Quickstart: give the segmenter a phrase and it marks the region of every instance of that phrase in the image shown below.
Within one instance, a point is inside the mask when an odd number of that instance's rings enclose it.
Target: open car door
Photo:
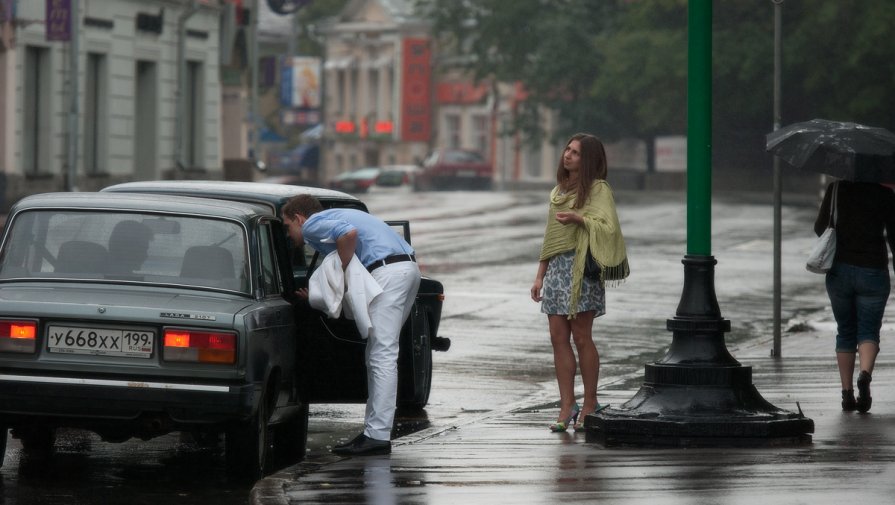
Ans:
[[[365,356],[366,341],[360,337],[354,321],[341,316],[337,319],[331,319],[323,312],[310,307],[307,301],[297,301],[294,306],[299,340],[298,363],[303,398],[310,403],[364,403],[367,396]],[[427,403],[431,385],[432,363],[429,318],[416,302],[400,335],[398,405],[422,408]],[[307,287],[310,276],[323,259],[309,247],[298,248],[292,252],[294,281],[296,287]],[[391,221],[387,223],[410,242],[409,221]]]

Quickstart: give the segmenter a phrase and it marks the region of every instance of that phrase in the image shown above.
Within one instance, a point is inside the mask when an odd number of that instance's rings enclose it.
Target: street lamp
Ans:
[[[781,357],[781,322],[782,288],[781,284],[782,268],[782,178],[779,156],[773,156],[774,219],[774,227],[773,232],[774,250],[773,273],[774,278],[773,295],[773,309],[774,327],[772,356],[777,358]],[[780,106],[781,98],[781,10],[783,0],[771,0],[774,5],[774,72],[773,95],[773,127],[774,131],[780,128],[781,120]]]
[[[711,254],[711,33],[712,9],[711,0],[691,0],[688,4],[688,95],[687,254],[684,258],[684,288],[675,317],[667,321],[667,330],[674,332],[671,346],[663,358],[646,366],[644,383],[636,395],[619,408],[608,408],[585,417],[586,440],[607,445],[723,446],[795,444],[808,441],[814,430],[814,422],[803,415],[782,410],[765,401],[751,382],[751,367],[743,366],[732,357],[724,344],[724,333],[730,331],[730,322],[722,317],[714,291],[714,267],[717,262]]]

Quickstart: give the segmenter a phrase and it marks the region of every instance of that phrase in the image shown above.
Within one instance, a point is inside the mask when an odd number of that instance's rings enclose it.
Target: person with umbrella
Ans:
[[[890,290],[887,243],[890,250],[895,251],[895,194],[887,183],[895,183],[895,134],[883,128],[822,119],[816,119],[789,125],[768,134],[766,149],[794,166],[833,176],[841,180],[828,185],[814,227],[818,237],[832,224],[835,231],[836,247],[832,265],[826,273],[826,287],[837,326],[836,355],[842,390],[841,406],[844,411],[869,412],[872,401],[870,386],[876,359],[879,352],[880,330]],[[854,373],[856,354],[860,369],[857,380],[858,398],[854,393]]]
[[[870,383],[879,348],[882,320],[890,292],[887,243],[890,250],[895,251],[895,194],[889,187],[876,183],[841,180],[828,186],[814,226],[816,234],[820,236],[829,225],[832,205],[835,199],[835,219],[836,249],[832,267],[826,274],[826,287],[837,326],[836,355],[842,390],[842,410],[868,412],[871,406]],[[858,395],[856,400],[853,385],[856,351],[858,356],[860,372],[857,379]]]
[[[818,237],[831,225],[835,230],[836,248],[832,265],[826,273],[826,287],[837,326],[836,355],[842,390],[841,406],[844,411],[870,411],[872,400],[870,389],[875,362],[879,352],[880,330],[890,290],[887,244],[895,252],[895,193],[883,183],[895,183],[895,134],[885,129],[853,123],[816,119],[778,129],[767,136],[767,149],[794,166],[809,169],[841,179],[827,187],[814,227]],[[858,397],[854,394],[854,373],[856,354],[860,370],[857,381]]]

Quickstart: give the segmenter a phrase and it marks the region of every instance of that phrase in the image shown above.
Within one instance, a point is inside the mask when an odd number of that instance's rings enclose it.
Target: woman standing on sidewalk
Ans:
[[[835,223],[836,247],[833,266],[826,276],[826,287],[837,325],[836,354],[842,389],[842,410],[868,412],[871,406],[870,384],[879,346],[882,320],[890,291],[887,242],[891,251],[895,251],[895,194],[890,188],[874,183],[840,181],[829,184],[813,229],[820,236],[829,225],[832,194],[836,195]],[[855,398],[853,384],[856,350],[859,357],[860,372],[857,381],[859,396]]]
[[[617,216],[612,190],[606,181],[607,163],[603,143],[593,135],[580,133],[571,137],[558,164],[556,185],[551,192],[547,224],[536,278],[531,289],[532,300],[542,303],[541,312],[548,314],[548,323],[560,396],[560,412],[557,422],[550,426],[551,431],[565,431],[570,423],[576,424],[580,413],[586,415],[606,407],[597,402],[597,389],[599,374],[599,355],[592,337],[592,321],[605,313],[605,281],[618,281],[627,277],[629,271],[624,241]],[[584,387],[583,407],[579,407],[574,398],[576,362],[570,339],[574,342]],[[600,267],[600,279],[585,278],[585,257],[589,251]]]

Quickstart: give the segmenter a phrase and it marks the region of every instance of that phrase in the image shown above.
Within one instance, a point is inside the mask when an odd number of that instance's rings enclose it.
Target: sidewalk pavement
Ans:
[[[795,504],[892,503],[895,483],[895,359],[886,353],[885,340],[871,384],[873,403],[869,414],[842,413],[831,330],[784,333],[781,359],[770,358],[771,338],[759,337],[730,352],[744,365],[753,367],[753,382],[761,394],[775,406],[795,412],[800,408],[816,424],[811,444],[789,447],[753,448],[607,448],[585,441],[584,432],[550,433],[547,427],[558,411],[555,404],[537,403],[548,398],[523,398],[509,411],[485,413],[460,425],[423,431],[394,440],[392,455],[348,458],[319,454],[258,482],[249,496],[251,505],[292,505],[313,503],[436,504],[520,503],[531,504],[623,503],[628,504]],[[632,398],[643,377],[640,369],[634,390],[624,378],[602,379],[600,400],[617,406]]]

